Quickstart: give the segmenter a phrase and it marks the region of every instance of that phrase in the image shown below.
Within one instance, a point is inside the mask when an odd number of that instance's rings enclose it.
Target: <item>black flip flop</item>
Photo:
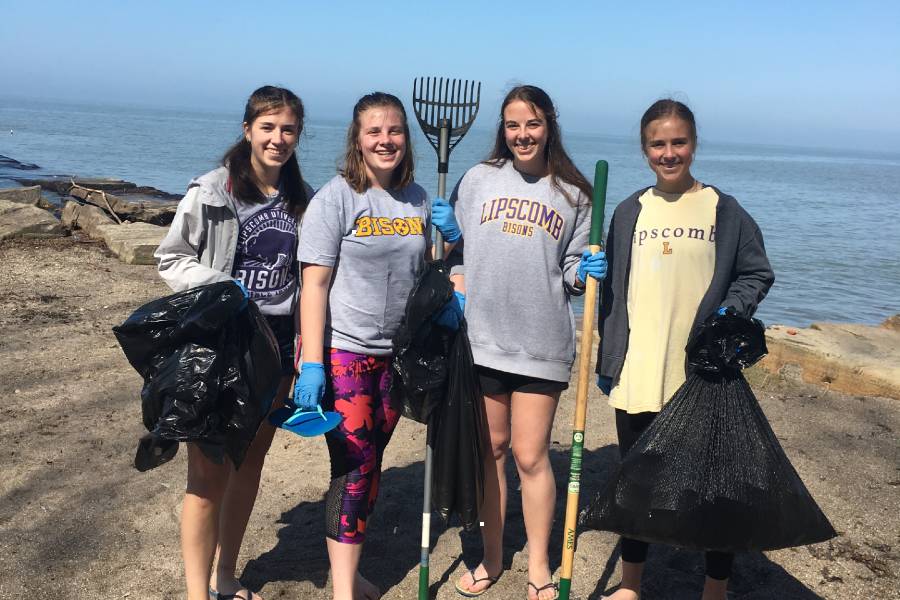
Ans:
[[[489,585],[481,590],[476,592],[469,591],[460,587],[459,582],[455,584],[456,591],[463,596],[471,598],[478,597],[487,592],[499,579],[500,575],[494,576],[488,576],[481,578],[477,578],[475,575],[475,568],[468,571],[473,580],[471,585],[475,585],[481,582],[488,581]]]
[[[527,581],[527,587],[535,588],[534,589],[537,597],[540,598],[540,592],[549,589],[554,589],[554,596],[551,600],[557,600],[559,597],[559,590],[558,583],[553,581],[549,582],[549,583],[539,587],[532,583],[533,582]]]

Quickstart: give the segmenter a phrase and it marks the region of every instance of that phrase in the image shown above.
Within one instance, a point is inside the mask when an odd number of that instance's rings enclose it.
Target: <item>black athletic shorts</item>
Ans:
[[[568,388],[568,382],[553,381],[524,375],[506,372],[476,365],[476,370],[478,374],[483,394],[488,395],[508,395],[514,392],[533,393],[547,395],[554,395]]]
[[[294,363],[294,357],[295,319],[293,315],[264,315],[276,339],[280,357],[280,373],[284,376],[289,376],[295,374]]]

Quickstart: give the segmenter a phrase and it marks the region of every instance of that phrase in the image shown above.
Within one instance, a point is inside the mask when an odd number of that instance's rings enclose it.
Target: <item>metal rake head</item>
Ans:
[[[471,126],[477,115],[479,107],[481,83],[476,81],[431,77],[420,77],[414,80],[413,89],[413,107],[418,121],[425,135],[434,148],[438,151],[439,134],[442,121],[446,119],[450,132],[450,151],[454,148]]]

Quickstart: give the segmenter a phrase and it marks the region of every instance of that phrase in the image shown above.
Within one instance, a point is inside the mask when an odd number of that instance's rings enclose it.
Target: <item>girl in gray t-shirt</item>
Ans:
[[[331,563],[334,598],[378,597],[381,593],[356,571],[365,535],[367,519],[375,503],[383,453],[400,416],[389,403],[391,339],[399,325],[409,293],[429,249],[431,212],[425,191],[412,181],[413,157],[409,144],[409,130],[403,105],[395,96],[375,92],[360,99],[354,108],[343,167],[314,197],[300,227],[299,254],[302,270],[301,333],[304,360],[293,398],[301,408],[315,408],[317,403],[342,415],[342,424],[325,435],[331,460],[331,482],[326,499],[326,542]]]

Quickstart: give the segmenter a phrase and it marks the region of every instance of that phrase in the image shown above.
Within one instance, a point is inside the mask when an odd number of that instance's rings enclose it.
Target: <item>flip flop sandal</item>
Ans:
[[[210,600],[252,600],[253,596],[253,592],[247,588],[243,588],[232,594],[223,594],[216,591],[210,586],[209,591]],[[247,595],[245,597],[244,593],[245,591]]]
[[[549,583],[539,587],[532,583],[533,582],[527,581],[527,587],[534,588],[535,592],[537,598],[540,598],[540,592],[549,589],[553,589],[554,595],[550,600],[556,600],[559,598],[559,594],[558,583],[553,581],[549,582]]]
[[[490,583],[486,587],[479,591],[475,592],[462,588],[458,581],[455,585],[456,591],[463,596],[471,598],[478,597],[487,592],[499,579],[500,575],[494,576],[488,576],[481,578],[477,578],[475,575],[475,569],[472,569],[467,572],[471,575],[473,581],[471,585],[475,585],[482,582],[486,581]]]

